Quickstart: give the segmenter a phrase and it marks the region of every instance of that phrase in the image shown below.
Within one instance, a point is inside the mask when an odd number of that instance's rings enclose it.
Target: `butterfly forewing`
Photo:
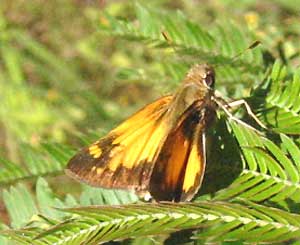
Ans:
[[[147,106],[132,116],[119,126],[113,130],[106,136],[88,147],[83,149],[69,161],[66,172],[71,176],[90,185],[108,188],[116,188],[142,190],[147,189],[150,176],[153,167],[154,158],[161,146],[164,138],[167,134],[168,121],[165,117],[165,113],[171,100],[171,96],[167,96],[158,100]]]

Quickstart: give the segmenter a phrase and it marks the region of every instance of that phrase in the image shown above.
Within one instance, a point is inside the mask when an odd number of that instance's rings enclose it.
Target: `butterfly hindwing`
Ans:
[[[150,184],[149,186],[151,195],[157,200],[178,201],[183,201],[190,200],[198,190],[202,181],[204,173],[206,160],[205,157],[205,140],[204,142],[206,120],[205,113],[207,112],[205,107],[202,106],[192,105],[181,117],[177,126],[170,132],[163,145],[154,167],[150,180]]]
[[[139,191],[147,190],[150,175],[154,165],[154,159],[161,146],[164,139],[167,135],[167,120],[165,120],[165,113],[171,100],[172,96],[166,96],[148,105],[129,118],[116,128],[111,131],[108,135],[88,147],[83,149],[69,161],[66,171],[70,176],[91,185],[107,188],[114,188],[133,189]]]

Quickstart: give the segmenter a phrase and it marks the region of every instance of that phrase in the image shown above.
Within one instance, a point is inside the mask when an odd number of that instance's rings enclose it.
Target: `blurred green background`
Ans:
[[[8,1],[2,0],[0,12],[0,53],[1,57],[0,68],[0,139],[1,153],[14,161],[19,161],[18,145],[24,141],[36,146],[43,140],[52,140],[60,142],[72,142],[71,134],[77,131],[84,133],[89,129],[99,128],[105,132],[114,125],[140,105],[145,104],[155,98],[171,91],[178,81],[171,82],[159,81],[160,77],[154,73],[163,71],[158,63],[173,50],[159,50],[140,42],[130,42],[102,30],[100,24],[105,24],[104,12],[122,19],[135,20],[135,1],[64,1],[26,1],[18,0]],[[258,40],[262,41],[265,49],[274,57],[286,58],[299,52],[299,47],[295,42],[300,31],[295,4],[289,6],[289,1],[230,1],[151,1],[151,7],[173,11],[181,11],[204,29],[208,30],[227,18],[233,21],[240,21],[242,26],[254,30]],[[145,70],[153,76],[144,75]],[[256,39],[249,39],[249,45]]]
[[[215,55],[214,63],[218,63],[218,54],[226,51],[228,61],[256,40],[261,41],[262,45],[248,54],[257,62],[249,62],[248,71],[243,73],[243,66],[239,73],[234,72],[222,73],[222,66],[217,76],[217,87],[229,96],[238,97],[249,95],[250,89],[261,81],[269,65],[276,59],[295,67],[299,66],[299,42],[300,24],[299,19],[300,1],[234,1],[230,0],[184,1],[171,0],[156,1],[129,1],[57,0],[53,1],[39,0],[32,1],[18,0],[1,0],[0,11],[0,155],[12,162],[22,165],[24,161],[22,151],[24,143],[28,146],[38,149],[43,142],[57,142],[78,148],[84,144],[78,140],[78,135],[88,135],[91,129],[92,138],[102,135],[141,106],[158,97],[174,91],[187,69],[180,64],[210,61],[210,54]],[[215,53],[201,52],[192,55],[187,52],[176,54],[176,49],[189,47],[185,45],[170,47],[163,37],[159,38],[153,34],[153,40],[149,41],[149,33],[145,32],[145,43],[141,32],[130,32],[132,26],[139,28],[144,16],[140,6],[145,6],[158,11],[161,15],[166,11],[174,13],[178,17],[183,15],[199,25],[204,31],[208,31],[219,44]],[[118,30],[111,18],[129,21],[128,31]],[[232,24],[241,30],[243,38],[223,32],[228,26]],[[219,63],[226,63],[224,56]],[[239,47],[235,50],[225,47]],[[158,32],[164,31],[163,26]],[[241,38],[245,43],[238,42]]]

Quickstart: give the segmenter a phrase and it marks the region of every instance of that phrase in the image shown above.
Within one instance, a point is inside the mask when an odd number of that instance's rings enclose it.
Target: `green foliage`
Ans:
[[[129,4],[127,2],[107,3],[103,11],[93,5],[76,4],[65,0],[55,4],[45,3],[45,10],[33,4],[25,5],[5,2],[0,12],[0,134],[1,138],[0,183],[3,203],[10,219],[0,213],[0,244],[96,244],[114,240],[130,239],[131,244],[149,243],[188,243],[193,238],[198,243],[284,243],[295,244],[299,240],[300,150],[298,136],[300,133],[300,70],[294,68],[299,64],[299,24],[294,1],[274,1],[274,3],[261,3],[261,8],[256,6],[256,1],[210,1],[205,4],[184,1],[153,1],[153,4],[141,2]],[[220,120],[212,131],[214,138],[211,157],[202,188],[193,203],[140,203],[135,194],[121,190],[108,190],[76,184],[64,177],[63,170],[68,160],[75,152],[70,145],[84,146],[90,144],[135,110],[140,105],[173,90],[192,64],[207,62],[216,68],[217,88],[224,96],[246,99],[255,113],[269,130],[263,130],[240,109],[234,115],[259,129],[244,125],[229,117],[219,109]],[[33,18],[27,22],[22,18],[30,15],[46,17],[46,31],[38,33],[44,22]],[[247,48],[257,39],[263,44],[254,48]],[[31,23],[43,23],[36,29],[30,30]],[[273,8],[267,16],[262,9]],[[209,175],[220,173],[217,180]],[[102,127],[100,129],[87,132],[89,128]],[[65,29],[54,29],[62,25]],[[48,16],[51,9],[55,14]],[[176,5],[180,10],[172,10]],[[284,17],[288,10],[289,18]]]
[[[12,227],[19,228],[25,225],[32,216],[37,213],[37,208],[34,203],[32,197],[30,193],[23,185],[19,184],[19,185],[15,187],[11,187],[9,192],[5,190],[3,193],[3,198],[6,205],[6,206],[10,208],[8,211],[10,215],[11,219],[11,223]],[[22,204],[24,208],[25,209],[20,209],[19,205]]]
[[[283,133],[288,134],[294,134],[298,135],[300,132],[300,100],[299,96],[300,88],[300,70],[297,70],[293,75],[292,79],[287,78],[287,72],[286,67],[281,65],[277,62],[273,67],[271,74],[264,85],[268,89],[262,90],[258,90],[255,99],[257,100],[261,99],[261,105],[259,105],[258,112],[261,117],[274,131]],[[261,98],[262,96],[267,97],[265,98]]]
[[[300,175],[299,168],[299,161],[297,157],[300,153],[298,146],[294,143],[292,139],[282,133],[280,136],[281,148],[277,146],[274,142],[264,137],[259,136],[256,132],[247,128],[243,128],[239,125],[235,123],[231,124],[234,134],[242,148],[244,164],[241,174],[229,187],[221,191],[215,198],[217,200],[227,200],[235,197],[244,198],[256,202],[266,202],[278,203],[285,206],[285,208],[290,209],[288,205],[291,201],[296,203],[299,202],[299,193],[300,189],[299,182]]]
[[[67,161],[71,157],[74,152],[68,147],[60,144],[48,143],[43,145],[44,151],[35,149],[28,145],[22,145],[21,152],[25,163],[23,167],[15,163],[13,163],[4,158],[0,159],[2,166],[0,174],[0,185],[14,183],[23,179],[29,179],[34,178],[39,176],[55,174],[62,172]]]
[[[135,11],[137,18],[138,25],[134,22],[130,22],[118,19],[106,13],[102,20],[101,30],[106,30],[111,36],[111,34],[134,41],[145,42],[152,47],[161,47],[159,48],[170,47],[175,49],[178,54],[189,56],[183,60],[189,64],[184,64],[182,59],[174,63],[174,57],[164,58],[166,57],[159,57],[165,64],[164,68],[168,69],[164,72],[173,71],[167,75],[172,75],[175,79],[182,78],[188,66],[192,63],[202,60],[211,64],[221,64],[220,66],[216,66],[217,74],[221,77],[223,82],[234,82],[238,80],[242,77],[248,77],[254,73],[257,77],[258,71],[262,71],[262,55],[259,47],[251,52],[247,52],[233,60],[232,58],[244,51],[252,42],[256,41],[253,33],[241,28],[238,24],[234,24],[229,21],[224,25],[218,25],[209,31],[205,30],[199,25],[191,21],[182,13],[178,11],[177,13],[159,11],[143,7],[137,3]],[[247,69],[240,70],[236,67],[244,68],[247,67]],[[162,33],[165,33],[167,40]],[[180,67],[186,69],[177,69]],[[164,52],[161,56],[165,56]]]
[[[23,230],[7,233],[18,239],[24,239],[24,244],[47,244],[51,242],[56,242],[59,244],[78,244],[82,243],[91,244],[97,244],[102,242],[131,237],[160,234],[178,230],[205,227],[195,234],[195,238],[208,242],[212,242],[241,239],[242,241],[255,242],[279,242],[299,236],[299,227],[300,217],[278,209],[269,209],[263,206],[251,203],[236,204],[224,202],[201,202],[193,204],[191,203],[173,204],[168,203],[162,204],[146,204],[136,205],[85,207],[66,209],[62,211],[77,215],[68,222],[64,222],[43,233],[39,234],[37,239],[31,240],[37,235],[36,228],[30,228]]]

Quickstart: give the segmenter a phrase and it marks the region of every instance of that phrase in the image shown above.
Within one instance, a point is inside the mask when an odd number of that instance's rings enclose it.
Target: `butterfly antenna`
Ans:
[[[163,31],[161,31],[161,33],[164,38],[171,48],[173,49],[174,53],[179,53],[179,49],[177,48],[175,43],[172,40],[168,33],[169,32]],[[181,63],[183,60],[183,64],[184,63],[187,65],[191,65],[183,58],[185,57],[181,57]]]
[[[164,38],[167,42],[174,50],[175,51],[177,51],[176,48],[173,43],[169,35],[166,31],[162,31],[161,33]]]
[[[261,44],[262,43],[258,40],[255,41],[250,45],[246,48],[237,54],[232,57],[231,60],[232,58],[232,63],[236,61],[237,59],[238,58],[248,51],[253,49],[257,47],[257,46]]]

